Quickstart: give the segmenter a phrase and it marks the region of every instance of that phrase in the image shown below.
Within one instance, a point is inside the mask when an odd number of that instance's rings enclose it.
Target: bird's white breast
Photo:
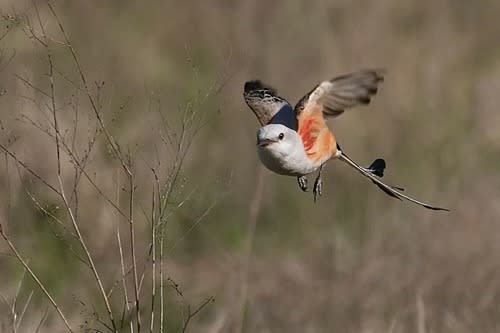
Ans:
[[[296,176],[300,176],[308,174],[318,169],[320,165],[311,161],[307,156],[301,141],[297,134],[298,140],[295,145],[280,145],[280,143],[274,143],[264,147],[257,146],[258,155],[262,163],[270,170],[281,175]]]

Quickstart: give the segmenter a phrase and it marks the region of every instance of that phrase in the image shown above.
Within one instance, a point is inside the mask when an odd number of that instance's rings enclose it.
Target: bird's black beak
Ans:
[[[278,140],[268,139],[257,139],[257,145],[260,147],[265,147],[272,143],[276,142]]]

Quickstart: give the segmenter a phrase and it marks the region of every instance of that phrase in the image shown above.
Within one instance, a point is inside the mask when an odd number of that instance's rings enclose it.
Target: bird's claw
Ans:
[[[297,177],[298,184],[302,191],[306,192],[308,189],[308,180],[306,176],[299,176],[301,177]]]
[[[314,201],[315,203],[317,199],[317,197],[322,195],[322,180],[321,176],[318,176],[315,181],[313,189],[313,193]]]

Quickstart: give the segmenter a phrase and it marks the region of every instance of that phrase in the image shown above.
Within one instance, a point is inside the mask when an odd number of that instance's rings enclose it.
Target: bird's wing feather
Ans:
[[[243,95],[246,103],[255,114],[260,124],[264,126],[270,123],[281,123],[295,130],[295,117],[291,106],[286,99],[283,98],[278,95],[276,90],[271,87],[264,84],[258,80],[245,82]]]
[[[369,104],[372,96],[377,92],[379,83],[383,81],[384,70],[362,70],[360,71],[335,77],[331,80],[322,82],[315,87],[298,102],[294,109],[300,125],[301,114],[306,113],[311,105],[317,104],[321,106],[322,112],[325,116],[335,117],[343,113],[345,109],[351,108],[358,105]]]
[[[328,116],[334,117],[340,115],[346,109],[362,104],[368,104],[371,98],[377,91],[379,82],[383,81],[383,70],[361,70],[361,71],[343,75],[321,83],[299,101],[294,109],[297,126],[297,131],[301,138],[307,153],[308,147],[315,147],[317,139],[322,136],[329,136],[330,132],[326,124],[325,117]]]

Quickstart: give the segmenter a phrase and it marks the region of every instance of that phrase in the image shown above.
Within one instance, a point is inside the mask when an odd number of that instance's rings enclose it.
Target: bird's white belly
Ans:
[[[270,170],[281,175],[296,176],[300,176],[308,174],[318,169],[320,165],[312,162],[307,158],[305,154],[288,154],[277,150],[269,149],[266,147],[257,147],[258,156],[263,164]]]

